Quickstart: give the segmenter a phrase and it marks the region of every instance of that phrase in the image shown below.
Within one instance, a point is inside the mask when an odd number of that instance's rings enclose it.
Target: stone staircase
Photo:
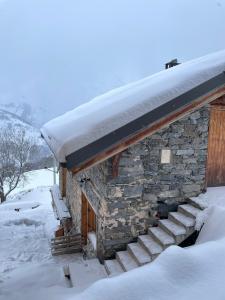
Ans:
[[[151,262],[164,250],[171,245],[178,245],[189,237],[195,230],[195,220],[197,215],[201,210],[200,206],[194,200],[190,200],[188,204],[183,204],[178,206],[178,212],[169,212],[168,219],[160,220],[157,227],[150,227],[148,230],[148,234],[139,236],[137,242],[128,244],[126,251],[120,251],[116,253],[116,258],[112,260],[105,260],[104,264],[106,271],[109,276],[114,276],[119,274],[133,269],[143,265]]]

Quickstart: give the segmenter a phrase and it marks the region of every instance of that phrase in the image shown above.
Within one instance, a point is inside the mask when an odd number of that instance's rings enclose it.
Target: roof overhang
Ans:
[[[79,172],[103,161],[126,149],[130,146],[147,137],[186,115],[224,95],[225,93],[225,72],[223,72],[218,75],[177,97],[149,112],[137,119],[108,134],[93,142],[74,152],[66,157],[66,163],[62,164],[62,165],[75,173]]]

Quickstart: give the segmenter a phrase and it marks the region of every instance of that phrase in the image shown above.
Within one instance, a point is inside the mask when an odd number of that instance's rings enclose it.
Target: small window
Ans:
[[[161,154],[161,164],[167,164],[171,163],[171,150],[167,149],[162,149]]]

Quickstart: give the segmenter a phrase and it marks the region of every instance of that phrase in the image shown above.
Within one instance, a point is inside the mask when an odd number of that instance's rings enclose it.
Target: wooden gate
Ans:
[[[207,179],[207,186],[220,186],[225,185],[225,105],[219,104],[221,105],[212,105],[211,108],[210,118],[209,135],[208,156]]]
[[[96,216],[94,211],[84,194],[82,192],[82,211],[81,230],[85,245],[87,242],[87,236],[89,232],[96,232]]]

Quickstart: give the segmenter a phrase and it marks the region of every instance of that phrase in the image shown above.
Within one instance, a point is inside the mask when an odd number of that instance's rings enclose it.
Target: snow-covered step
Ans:
[[[129,271],[137,267],[138,267],[138,265],[134,258],[132,257],[128,251],[120,251],[116,253],[116,258],[120,264],[122,268],[125,272],[128,271]]]
[[[195,220],[192,218],[187,216],[182,213],[178,212],[170,212],[169,215],[169,219],[175,222],[179,225],[180,225],[184,226],[187,230],[188,235],[191,231],[195,230],[194,229],[195,223]]]
[[[182,204],[184,205],[179,205],[178,207],[178,211],[184,214],[189,217],[191,217],[195,219],[197,215],[201,210],[198,208],[197,208],[190,204]]]
[[[201,210],[205,208],[206,207],[202,207],[202,201],[197,198],[191,198],[187,200],[189,201],[188,202],[195,207],[200,209]]]
[[[166,231],[169,234],[173,236],[176,241],[177,244],[181,243],[186,237],[186,235],[187,231],[186,231],[185,227],[182,226],[177,224],[174,222],[168,219],[163,219],[165,220],[159,220],[159,227]]]
[[[107,260],[104,262],[105,268],[107,273],[110,277],[118,275],[124,272],[124,271],[121,266],[119,262],[115,259],[111,260]]]
[[[148,231],[151,236],[155,239],[155,241],[159,242],[164,249],[171,245],[175,244],[175,240],[172,236],[165,232],[162,228],[156,227],[150,227]]]
[[[140,266],[151,262],[151,258],[147,251],[138,243],[130,243],[127,248],[128,252],[132,255],[138,264]]]
[[[82,291],[87,288],[92,284],[97,281],[104,278],[107,278],[108,276],[104,267],[99,261],[98,259],[89,259],[91,260],[79,261],[71,263],[68,265],[68,269],[72,286],[75,287],[77,291]]]
[[[162,246],[157,242],[149,235],[142,235],[138,237],[138,241],[142,246],[150,255],[152,259],[152,260],[156,258],[163,250]]]

